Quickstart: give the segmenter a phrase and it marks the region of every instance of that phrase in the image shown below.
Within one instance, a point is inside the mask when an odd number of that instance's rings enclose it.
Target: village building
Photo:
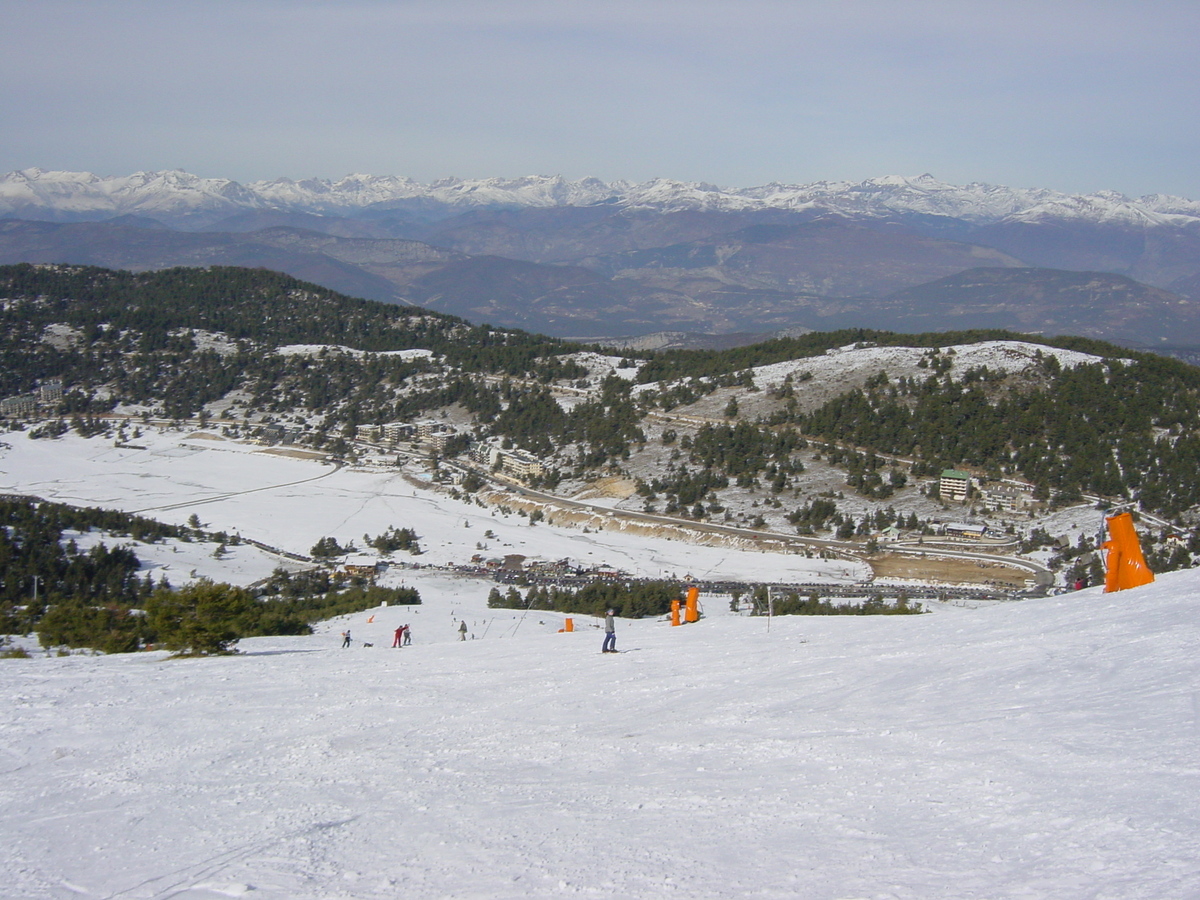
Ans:
[[[523,481],[546,473],[546,465],[530,454],[520,450],[503,448],[497,440],[479,443],[472,451],[472,459],[492,470],[497,470],[506,475]]]
[[[942,472],[939,483],[939,496],[943,501],[960,502],[966,500],[972,481],[970,474],[957,470],[949,469]]]
[[[526,558],[524,554],[506,554],[503,559],[501,569],[506,572],[519,573],[523,571]]]
[[[47,412],[46,408],[58,403],[63,399],[63,385],[61,379],[52,378],[44,380],[35,391],[31,393],[7,398],[0,400],[0,416],[12,418],[37,416],[40,412]]]
[[[543,577],[562,577],[577,574],[578,568],[572,564],[569,558],[565,558],[556,561],[536,560],[529,562],[526,567],[530,572]]]
[[[431,434],[424,442],[432,451],[439,453],[443,452],[450,441],[456,434],[455,429],[449,428],[445,430]]]
[[[274,423],[261,426],[258,442],[265,444],[293,443],[299,439],[302,432],[297,428]]]
[[[374,578],[379,570],[380,560],[375,556],[367,554],[353,554],[346,557],[342,564],[342,571],[349,575],[370,578]]]
[[[498,442],[492,441],[484,441],[473,446],[470,452],[470,457],[473,461],[490,469],[495,468],[497,464],[501,450]]]
[[[457,434],[457,430],[454,426],[435,420],[417,422],[396,422],[379,425],[359,425],[356,430],[356,438],[363,441],[386,444],[393,446],[403,442],[410,442],[427,445],[432,449],[439,452],[444,449],[448,440]]]
[[[990,508],[1005,511],[1016,511],[1026,509],[1035,502],[1031,492],[1010,486],[991,488],[981,488],[979,492],[983,504]]]
[[[7,417],[19,417],[32,416],[37,414],[39,407],[38,401],[35,395],[30,394],[7,398],[0,402],[0,415]]]
[[[379,443],[381,440],[382,427],[377,425],[357,425],[355,433],[355,438],[360,441],[364,441],[370,443]]]
[[[394,422],[379,426],[382,441],[394,445],[406,440],[411,440],[416,431],[410,423]]]
[[[1185,536],[1175,533],[1166,535],[1163,541],[1164,545],[1169,549],[1187,549],[1189,542]]]
[[[987,535],[988,526],[981,524],[951,523],[947,523],[942,526],[942,531],[946,536],[966,539],[971,540],[981,540]]]
[[[53,378],[45,381],[40,385],[36,393],[37,398],[40,403],[49,404],[60,402],[63,398],[63,385],[61,379]]]
[[[529,454],[519,451],[505,452],[501,459],[501,467],[503,472],[513,477],[525,480],[535,476],[540,476],[545,473],[545,466],[541,461]]]

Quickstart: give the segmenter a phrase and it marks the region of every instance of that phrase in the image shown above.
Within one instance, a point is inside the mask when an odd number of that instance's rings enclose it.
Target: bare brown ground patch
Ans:
[[[867,560],[878,578],[890,578],[906,580],[955,584],[999,584],[1016,588],[1025,588],[1033,575],[1025,570],[996,563],[928,556],[923,558],[900,554],[887,553],[874,556]]]
[[[322,452],[288,448],[267,448],[256,452],[261,454],[282,456],[293,458],[311,460],[315,459],[322,460],[327,458],[327,454]]]
[[[591,483],[570,499],[582,501],[593,499],[608,498],[626,499],[636,493],[636,483],[630,479],[622,477],[605,477]]]

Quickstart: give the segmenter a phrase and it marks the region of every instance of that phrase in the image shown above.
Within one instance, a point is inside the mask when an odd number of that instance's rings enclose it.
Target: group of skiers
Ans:
[[[405,624],[398,627],[394,633],[394,641],[392,645],[393,648],[411,645],[411,630],[409,624]],[[351,631],[348,629],[341,633],[343,641],[341,645],[343,649],[351,647],[352,643]],[[363,645],[368,647],[373,646],[369,643]]]
[[[605,635],[602,646],[602,653],[616,653],[615,619],[615,610],[609,609],[606,614],[604,627]],[[411,630],[409,624],[402,624],[394,631],[393,649],[411,645]],[[465,619],[460,622],[458,630],[460,641],[467,641],[468,627]],[[341,648],[349,648],[352,644],[351,631],[348,629],[342,633],[343,642]]]
[[[392,647],[397,649],[412,644],[411,629],[410,624],[403,624],[395,629]],[[347,629],[341,633],[342,641],[341,647],[344,649],[352,646],[351,631]],[[464,619],[458,628],[459,640],[464,642],[467,638],[468,627]],[[363,646],[372,646],[370,643]]]

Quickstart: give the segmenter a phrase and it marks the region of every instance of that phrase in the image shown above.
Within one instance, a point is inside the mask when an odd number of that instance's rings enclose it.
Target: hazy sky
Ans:
[[[407,175],[419,180],[536,174],[640,181],[660,177],[736,186],[928,173],[955,184],[973,181],[1084,192],[1111,188],[1134,196],[1161,191],[1200,199],[1200,1],[1112,0],[906,2],[891,0],[198,0],[0,0],[0,172],[36,166],[116,175],[171,168],[246,181],[282,176],[335,178],[352,172]]]

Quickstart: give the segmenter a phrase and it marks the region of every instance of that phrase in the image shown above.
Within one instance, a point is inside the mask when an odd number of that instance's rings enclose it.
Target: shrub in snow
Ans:
[[[251,593],[241,588],[202,579],[177,591],[165,589],[156,590],[147,601],[146,608],[148,622],[159,643],[168,649],[200,655],[227,653],[246,631],[245,625],[257,618],[258,606]]]

